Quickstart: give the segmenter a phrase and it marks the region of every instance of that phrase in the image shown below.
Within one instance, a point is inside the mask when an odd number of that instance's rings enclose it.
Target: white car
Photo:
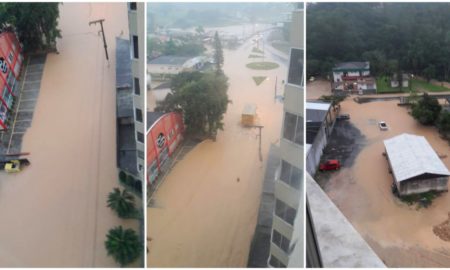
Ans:
[[[387,125],[384,121],[380,121],[379,124],[379,126],[380,130],[384,131],[388,130],[388,126]]]

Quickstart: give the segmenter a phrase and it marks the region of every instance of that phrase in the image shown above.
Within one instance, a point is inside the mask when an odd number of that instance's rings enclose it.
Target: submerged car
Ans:
[[[384,121],[380,121],[379,124],[379,126],[380,130],[384,131],[388,130],[388,126],[387,125]]]
[[[348,114],[341,114],[337,116],[336,119],[339,120],[348,120],[350,119],[350,115]]]
[[[339,161],[340,160],[327,160],[327,161],[321,164],[320,163],[319,170],[322,171],[336,170],[340,169],[341,165]]]

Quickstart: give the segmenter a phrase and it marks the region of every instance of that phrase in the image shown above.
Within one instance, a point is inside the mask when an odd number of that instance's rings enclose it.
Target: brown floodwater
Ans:
[[[282,113],[283,105],[274,101],[274,90],[276,77],[278,76],[278,94],[282,94],[281,89],[281,81],[285,79],[286,69],[282,66],[272,71],[259,71],[247,69],[244,65],[252,60],[247,59],[253,46],[247,43],[235,51],[224,51],[225,59],[224,70],[229,79],[230,86],[228,91],[229,97],[232,101],[224,117],[225,130],[218,133],[216,143],[208,140],[199,144],[191,151],[174,167],[155,194],[155,208],[148,208],[148,233],[152,240],[149,245],[148,265],[152,267],[246,267],[252,237],[254,233],[260,200],[264,172],[270,144],[278,142],[281,133]],[[241,114],[246,103],[253,103],[257,105],[257,113],[261,123],[264,127],[262,133],[262,149],[263,163],[259,161],[257,130],[240,127]],[[257,87],[251,76],[267,76],[267,80]]]
[[[32,164],[22,172],[14,175],[0,174],[0,215],[3,219],[0,223],[0,266],[17,267],[117,267],[112,258],[107,256],[104,246],[105,235],[110,228],[120,225],[137,229],[138,225],[136,221],[125,221],[118,218],[106,205],[106,197],[113,187],[118,186],[116,162],[115,73],[115,37],[121,35],[128,39],[127,7],[125,3],[107,4],[64,3],[60,8],[60,18],[59,23],[62,34],[57,46],[60,53],[48,55],[32,125],[26,132],[23,143],[23,151],[32,153],[29,157]],[[105,18],[104,24],[110,59],[109,66],[106,61],[101,36],[98,36],[99,25],[89,26],[88,21]]]
[[[404,133],[408,133],[425,136],[433,148],[440,154],[450,156],[450,150],[448,142],[442,139],[435,128],[422,126],[409,115],[406,108],[397,106],[398,101],[382,101],[359,104],[349,98],[341,103],[342,113],[350,113],[351,121],[363,134],[367,138],[367,143],[357,157],[352,168],[343,170],[333,176],[324,188],[328,195],[387,265],[391,267],[435,267],[450,266],[450,243],[442,240],[433,233],[433,226],[440,224],[446,220],[450,209],[450,197],[448,193],[444,193],[434,201],[430,207],[420,209],[402,203],[391,194],[392,176],[389,174],[387,160],[381,155],[384,150],[383,140]],[[389,131],[379,131],[377,121],[385,121],[389,127]],[[450,157],[442,160],[450,169]]]

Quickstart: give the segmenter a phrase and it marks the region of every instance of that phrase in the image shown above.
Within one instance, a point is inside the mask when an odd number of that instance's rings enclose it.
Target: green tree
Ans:
[[[218,130],[223,130],[223,115],[226,111],[229,102],[227,92],[228,86],[227,77],[222,73],[183,72],[173,78],[171,84],[172,93],[168,95],[164,101],[158,105],[157,110],[169,112],[172,111],[179,111],[183,113],[185,125],[188,133],[193,135],[212,136],[214,137]]]
[[[123,229],[121,225],[110,230],[106,236],[105,247],[107,251],[108,256],[112,256],[116,262],[120,264],[121,268],[135,261],[140,255],[142,251],[143,246],[139,240],[139,238],[135,231],[131,229]]]
[[[59,8],[59,3],[38,3],[2,3],[0,10],[0,19],[2,22],[3,29],[11,27],[18,33],[19,40],[23,43],[25,51],[30,52],[41,50],[52,50],[56,49],[56,39],[61,37],[61,33],[58,28]]]
[[[109,193],[107,202],[107,206],[117,213],[118,216],[122,218],[127,218],[136,213],[136,209],[133,195],[128,192],[125,189],[121,192],[119,188],[114,188],[112,192]]]
[[[434,65],[430,65],[428,66],[423,70],[423,74],[425,77],[427,81],[427,82],[431,82],[429,81],[436,76],[436,70]]]
[[[217,31],[215,32],[214,41],[214,58],[217,72],[218,71],[220,71],[224,61],[223,51],[221,41]]]
[[[439,104],[437,99],[431,96],[426,93],[424,93],[421,99],[417,103],[412,105],[412,116],[422,124],[427,125],[431,125],[435,123],[438,118],[442,108]]]
[[[437,122],[437,126],[440,132],[447,138],[450,133],[450,112],[444,111],[439,115],[439,117]]]

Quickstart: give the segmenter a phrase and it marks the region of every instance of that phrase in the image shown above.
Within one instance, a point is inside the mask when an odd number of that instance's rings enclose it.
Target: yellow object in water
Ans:
[[[252,104],[246,104],[244,108],[243,112],[241,116],[241,121],[242,125],[246,126],[250,126],[254,125],[254,123],[256,116],[256,105]]]
[[[5,171],[8,173],[11,173],[20,172],[20,161],[18,160],[11,160],[10,162],[6,163],[5,167]]]

